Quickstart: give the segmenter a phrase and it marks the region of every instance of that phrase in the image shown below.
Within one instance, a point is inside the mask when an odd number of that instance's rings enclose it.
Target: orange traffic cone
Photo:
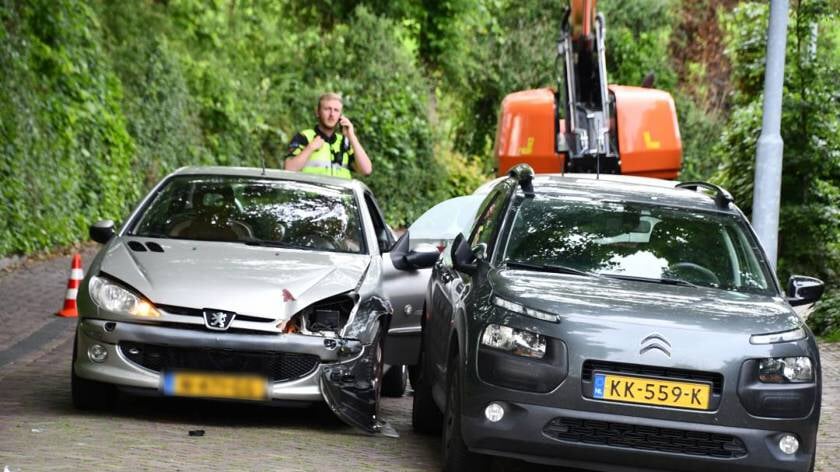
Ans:
[[[71,267],[71,271],[63,308],[55,314],[58,316],[67,317],[76,317],[78,316],[76,299],[80,283],[84,276],[80,256],[77,252],[73,257]]]

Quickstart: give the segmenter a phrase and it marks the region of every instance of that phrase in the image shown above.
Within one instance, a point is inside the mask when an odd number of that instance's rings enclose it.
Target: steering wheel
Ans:
[[[716,274],[711,270],[698,264],[691,262],[679,262],[668,266],[668,272],[679,272],[684,270],[700,275],[703,281],[707,281],[714,285],[719,286],[720,284],[720,280]]]
[[[317,250],[333,250],[337,249],[336,242],[331,238],[321,235],[316,234],[312,234],[304,237],[305,245]]]

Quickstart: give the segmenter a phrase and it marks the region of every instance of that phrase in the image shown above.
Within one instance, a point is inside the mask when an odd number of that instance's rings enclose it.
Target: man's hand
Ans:
[[[346,116],[342,116],[339,121],[339,125],[341,126],[343,134],[349,137],[354,135],[354,127],[351,121]]]
[[[323,146],[324,142],[323,138],[320,135],[316,135],[312,141],[307,146],[310,150],[311,151],[315,151],[319,149]]]

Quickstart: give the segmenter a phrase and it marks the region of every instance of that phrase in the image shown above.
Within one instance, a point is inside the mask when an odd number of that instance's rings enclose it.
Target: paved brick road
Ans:
[[[68,371],[75,320],[52,317],[61,304],[69,271],[69,257],[31,263],[10,272],[0,272],[0,466],[12,472],[51,470],[83,471],[94,470],[278,470],[290,471],[319,470],[439,470],[439,438],[414,435],[410,425],[411,397],[384,400],[383,411],[385,416],[402,436],[398,439],[365,436],[342,424],[323,406],[303,409],[273,408],[168,399],[123,397],[117,408],[108,414],[77,413],[71,406]],[[824,378],[824,402],[818,449],[817,471],[830,472],[840,470],[840,344],[821,346]],[[495,464],[494,470],[537,470],[534,466],[511,462]],[[189,430],[205,429],[204,437],[189,437]],[[87,262],[93,255],[89,249],[82,257]],[[14,345],[16,350],[13,357],[6,348]]]

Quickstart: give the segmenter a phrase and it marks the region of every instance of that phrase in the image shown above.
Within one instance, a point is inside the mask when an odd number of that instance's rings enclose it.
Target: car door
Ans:
[[[391,257],[383,259],[383,274],[384,292],[392,304],[394,311],[389,330],[389,337],[386,343],[386,363],[393,365],[416,365],[419,358],[421,326],[421,320],[429,281],[432,271],[432,267],[414,268],[400,264],[400,268],[395,267],[394,259],[403,256],[406,249],[411,253],[427,253],[436,254],[444,249],[458,233],[468,233],[484,196],[464,196],[443,201],[429,209],[409,227],[403,238],[409,238],[402,248],[393,247]]]
[[[437,269],[438,275],[432,288],[432,310],[427,321],[430,328],[428,340],[430,344],[430,358],[437,373],[436,378],[441,381],[446,378],[445,371],[451,354],[449,349],[454,329],[462,341],[467,327],[462,315],[465,309],[464,299],[470,294],[475,277],[454,269],[452,262],[451,251],[447,251],[447,257],[440,261]],[[504,211],[508,193],[508,187],[504,185],[492,192],[485,200],[473,226],[468,242],[470,248],[490,247],[497,231],[500,218]],[[489,256],[489,252],[485,250],[485,257]]]

